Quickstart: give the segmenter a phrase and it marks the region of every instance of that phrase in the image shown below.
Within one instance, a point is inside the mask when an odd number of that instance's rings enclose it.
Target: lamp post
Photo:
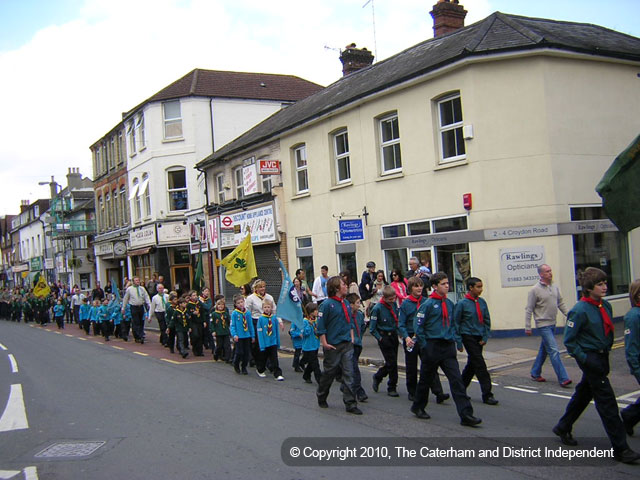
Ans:
[[[67,246],[66,239],[67,239],[64,215],[65,206],[64,205],[64,196],[62,195],[63,187],[54,181],[54,176],[51,176],[51,181],[47,182],[38,182],[38,185],[50,185],[50,190],[51,200],[56,200],[56,206],[52,213],[59,209],[60,213],[60,221],[61,231],[55,226],[58,218],[52,219],[51,223],[52,241],[53,239],[53,230],[56,229],[56,238],[60,233],[62,236],[62,242],[64,258],[65,272],[67,276],[65,284],[66,283],[72,286],[73,282],[69,282],[69,264],[67,254]],[[71,242],[71,256],[73,260],[73,245]],[[61,279],[57,279],[54,278],[55,282]]]

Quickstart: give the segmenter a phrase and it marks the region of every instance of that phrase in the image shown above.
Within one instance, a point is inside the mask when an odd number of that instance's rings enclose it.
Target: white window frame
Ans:
[[[244,185],[243,168],[244,167],[240,166],[233,170],[233,176],[236,196],[236,200],[243,199],[245,197],[244,192]]]
[[[272,188],[272,175],[262,175],[261,183],[262,187],[262,193],[266,193],[271,192]]]
[[[136,128],[138,131],[139,151],[146,149],[146,138],[145,129],[144,114],[140,113],[136,120]]]
[[[295,176],[296,182],[296,194],[303,194],[309,192],[308,162],[306,152],[306,143],[298,146],[293,149],[294,163]],[[305,182],[306,184],[306,188],[301,188],[300,181],[300,175],[304,175]],[[302,161],[304,163],[302,166]]]
[[[128,124],[127,135],[129,139],[129,148],[130,150],[129,155],[132,156],[136,154],[137,152],[136,138],[135,129],[135,124],[133,120]]]
[[[117,187],[112,190],[112,205],[114,220],[114,227],[119,227],[120,225],[119,204],[119,200],[118,189]]]
[[[144,173],[142,177],[142,181],[137,195],[143,198],[144,208],[144,217],[146,218],[151,216],[150,188],[150,178],[148,173]]]
[[[337,185],[343,184],[351,182],[350,161],[350,154],[348,134],[348,130],[346,128],[335,132],[332,136],[334,155],[335,181]],[[338,153],[338,138],[344,136],[346,149],[343,153]],[[342,161],[346,162],[347,177],[340,179],[340,170],[339,166]]]
[[[140,185],[138,178],[134,178],[132,183],[132,187],[130,196],[130,200],[133,200],[134,206],[133,210],[134,214],[134,221],[139,222],[141,219],[141,208],[140,197],[138,196],[138,192]]]
[[[122,227],[129,223],[130,219],[128,213],[129,209],[128,208],[128,203],[126,200],[126,188],[123,184],[120,189],[120,195],[122,222]]]
[[[225,198],[224,177],[224,173],[220,173],[215,176],[216,182],[216,192],[217,196],[218,204],[222,204],[225,203]]]
[[[378,120],[378,125],[380,148],[380,170],[382,175],[385,175],[402,172],[402,166],[401,153],[400,149],[398,150],[398,157],[394,163],[399,163],[399,166],[394,166],[394,168],[388,169],[385,168],[385,148],[392,147],[393,151],[396,152],[394,148],[396,144],[400,148],[400,141],[398,113],[394,113],[383,117]],[[387,123],[392,123],[395,121],[398,136],[389,140],[384,141],[384,125]],[[393,132],[393,127],[391,127],[391,131]]]
[[[181,107],[180,100],[171,100],[173,101],[163,102],[163,131],[164,139],[167,140],[179,139],[183,138],[183,133],[181,111]],[[166,107],[170,104],[177,104],[179,111],[179,116],[175,117],[167,117],[167,111]],[[176,135],[167,135],[167,127],[180,124],[180,133]]]
[[[464,142],[463,132],[464,120],[464,115],[462,112],[461,96],[458,92],[457,94],[447,96],[438,100],[436,105],[438,118],[438,138],[440,153],[440,163],[443,164],[466,159],[466,146]],[[464,153],[444,158],[444,145],[445,143],[443,139],[445,134],[451,131],[456,131],[456,135],[462,136],[462,140],[465,151]],[[460,102],[460,109],[462,117],[460,121],[445,125],[442,124],[443,121],[440,106],[448,102],[454,102],[457,98]]]
[[[167,183],[168,205],[168,209],[170,213],[184,211],[189,209],[188,181],[186,169],[184,168],[172,168],[167,170],[166,175]],[[172,204],[172,192],[186,192],[186,205],[184,209],[173,209]],[[177,172],[183,172],[184,176],[185,183],[185,187],[177,188],[169,188],[169,179],[170,175]]]

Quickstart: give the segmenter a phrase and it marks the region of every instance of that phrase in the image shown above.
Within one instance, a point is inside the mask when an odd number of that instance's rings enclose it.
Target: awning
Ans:
[[[128,200],[130,201],[134,199],[138,190],[139,185],[138,183],[134,183],[130,191],[130,194]]]
[[[606,215],[611,219],[621,232],[626,233],[640,225],[640,211],[636,208],[635,203],[640,196],[640,134],[623,152],[617,156],[596,187],[596,191],[602,198]]]
[[[129,256],[137,256],[147,254],[151,252],[151,250],[155,247],[151,246],[150,247],[140,248],[142,249],[131,250],[127,252],[128,257]]]
[[[138,194],[139,197],[143,197],[148,189],[149,183],[150,178],[148,176],[147,178],[143,180],[143,181],[140,185],[139,189]]]

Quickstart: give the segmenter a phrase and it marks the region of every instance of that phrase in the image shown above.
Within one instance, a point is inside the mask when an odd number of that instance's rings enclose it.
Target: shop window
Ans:
[[[451,299],[454,303],[461,299],[467,291],[464,283],[471,275],[471,270],[469,248],[468,242],[464,244],[459,244],[447,245],[435,247],[435,252],[437,264],[436,271],[446,273],[450,282],[450,291],[454,294]]]
[[[178,170],[172,170],[167,172],[169,203],[169,210],[173,211],[188,210],[188,195],[186,173],[186,169],[180,169]]]
[[[421,222],[409,223],[408,226],[410,236],[427,234],[431,233],[430,225],[430,221],[423,221]]]
[[[298,268],[304,270],[306,275],[305,278],[311,289],[315,277],[314,273],[313,262],[313,256],[298,256]]]
[[[399,269],[404,275],[408,270],[407,250],[403,248],[401,249],[385,250],[384,252],[385,266],[387,274],[387,278],[390,278],[390,272],[395,269]]]
[[[348,253],[343,253],[339,254],[339,268],[340,272],[346,271],[350,272],[351,280],[358,283],[356,255],[353,251]]]
[[[406,227],[404,223],[399,225],[382,226],[382,237],[385,239],[393,238],[402,237],[406,236]]]
[[[436,220],[433,221],[433,233],[441,233],[453,231],[465,230],[468,228],[467,223],[467,216],[460,216],[458,217],[453,217]]]
[[[596,267],[607,273],[608,295],[622,295],[628,293],[630,278],[630,265],[628,239],[627,235],[615,230],[614,232],[598,232],[573,235],[574,262],[576,289],[578,299],[582,294],[578,279],[580,274],[588,267]],[[598,220],[607,218],[602,207],[596,206],[571,208],[571,221]]]

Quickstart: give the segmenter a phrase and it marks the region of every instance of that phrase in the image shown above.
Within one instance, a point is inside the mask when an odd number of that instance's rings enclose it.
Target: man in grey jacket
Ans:
[[[562,362],[555,337],[556,317],[559,309],[566,317],[568,312],[558,287],[552,283],[552,270],[550,266],[542,263],[537,269],[540,278],[538,283],[529,291],[527,303],[525,310],[525,335],[531,335],[531,317],[533,313],[536,328],[541,337],[541,342],[538,354],[531,369],[531,379],[537,382],[546,382],[545,378],[541,376],[541,370],[547,356],[549,356],[560,385],[566,388],[572,383]]]

